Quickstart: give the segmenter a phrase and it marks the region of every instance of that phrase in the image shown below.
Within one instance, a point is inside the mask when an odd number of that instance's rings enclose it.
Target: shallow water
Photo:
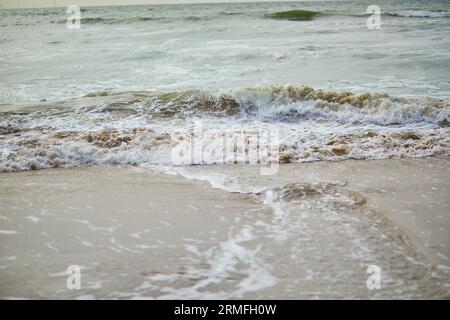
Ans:
[[[187,167],[176,170],[159,167],[143,168],[94,167],[71,169],[56,169],[0,175],[1,217],[0,298],[150,299],[269,299],[363,298],[368,299],[448,298],[450,288],[448,257],[448,234],[428,225],[429,220],[444,228],[448,222],[448,161],[442,158],[430,161],[420,160],[352,161],[330,164],[324,163],[284,165],[277,176],[262,177],[257,166],[225,166]],[[376,201],[381,198],[383,204],[391,201],[390,209],[401,212],[407,209],[409,215],[417,220],[412,234],[420,235],[419,243],[428,243],[430,247],[418,249],[404,232],[405,222],[393,224]],[[70,274],[66,270],[71,264],[81,267],[81,290],[68,290],[65,284]],[[366,284],[368,277],[367,268],[373,264],[381,269],[381,290],[369,290]],[[408,187],[413,187],[422,197],[419,203],[408,200]],[[433,210],[425,215],[423,209],[433,205]],[[442,191],[430,193],[429,186]]]

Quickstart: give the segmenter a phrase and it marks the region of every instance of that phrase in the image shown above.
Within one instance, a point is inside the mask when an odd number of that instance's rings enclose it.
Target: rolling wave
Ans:
[[[320,14],[320,13],[316,11],[304,10],[296,9],[298,10],[294,10],[282,11],[278,12],[268,15],[270,18],[282,20],[299,21],[306,21],[311,20],[316,16]]]
[[[202,147],[210,150],[229,142],[223,151],[228,154],[240,153],[232,157],[231,163],[246,163],[248,154],[252,148],[261,148],[261,141],[255,145],[249,142],[249,138],[241,139],[243,134],[252,136],[263,130],[277,133],[278,141],[274,146],[279,152],[279,163],[330,160],[400,158],[405,157],[420,157],[450,154],[450,101],[428,97],[418,98],[395,97],[384,93],[359,93],[327,91],[306,86],[275,86],[264,88],[249,88],[226,93],[209,93],[196,90],[164,93],[158,92],[91,93],[83,97],[50,103],[46,102],[24,107],[11,106],[0,114],[0,171],[16,171],[54,167],[67,167],[88,164],[92,165],[107,164],[150,164],[173,165],[172,150],[189,150],[193,140],[198,138],[198,133],[192,130],[193,123],[203,122]],[[185,158],[176,165],[207,164],[222,163],[223,154],[213,151],[210,155],[196,159]]]

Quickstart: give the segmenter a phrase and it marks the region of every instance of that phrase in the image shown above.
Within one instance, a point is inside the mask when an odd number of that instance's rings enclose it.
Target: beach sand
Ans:
[[[272,176],[260,176],[258,166],[231,165],[225,166],[197,166],[182,168],[171,175],[163,174],[160,169],[135,167],[83,167],[0,174],[0,298],[134,299],[209,298],[289,299],[306,298],[450,298],[450,243],[448,231],[450,226],[450,163],[448,159],[426,158],[427,159],[324,162],[281,165],[277,174]],[[366,285],[368,265],[378,265],[381,269],[381,290],[369,290]],[[67,268],[73,264],[81,267],[81,290],[66,288]],[[227,192],[225,187],[238,184],[241,192]]]

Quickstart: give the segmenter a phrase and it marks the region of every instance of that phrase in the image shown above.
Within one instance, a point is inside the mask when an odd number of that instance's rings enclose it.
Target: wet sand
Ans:
[[[208,248],[227,239],[228,234],[241,219],[242,212],[258,208],[252,201],[243,201],[246,197],[213,190],[206,185],[188,181],[184,179],[145,171],[135,168],[101,167],[85,167],[70,169],[57,169],[1,175],[0,243],[1,249],[0,290],[2,297],[51,298],[66,298],[89,297],[100,290],[103,298],[121,297],[120,291],[132,291],[141,285],[145,277],[159,274],[182,273],[186,260],[186,250],[194,250],[199,243]],[[66,268],[71,265],[79,265],[82,270],[83,292],[66,290]]]
[[[449,274],[450,178],[450,163],[448,159],[429,159],[327,162],[282,165],[277,175],[263,177],[256,166],[222,166],[188,167],[179,172],[196,179],[159,173],[153,169],[130,167],[86,167],[0,174],[0,298],[132,299],[223,298],[227,299],[366,298],[449,298],[450,282]],[[369,290],[366,285],[367,267],[373,263],[382,269],[382,290]],[[66,288],[67,268],[71,265],[81,266],[81,290],[70,290]],[[297,192],[296,197],[273,197],[273,192],[282,195],[284,191],[280,188],[294,182],[308,186],[313,192]],[[237,183],[242,193],[224,191],[219,187]],[[215,189],[203,179],[215,182]],[[251,192],[261,187],[265,191]]]
[[[283,165],[275,176],[266,179],[258,173],[259,168],[255,167],[251,169],[237,166],[229,166],[220,171],[236,175],[251,177],[253,184],[266,184],[274,186],[295,182],[312,183],[327,181],[338,181],[346,184],[347,189],[361,193],[366,198],[368,207],[378,213],[378,218],[387,218],[392,222],[394,228],[399,228],[412,242],[415,247],[433,264],[450,268],[450,201],[449,197],[450,189],[450,160],[443,158],[418,158],[420,159],[355,161],[351,160],[340,162],[319,162]],[[214,171],[218,169],[209,167]]]

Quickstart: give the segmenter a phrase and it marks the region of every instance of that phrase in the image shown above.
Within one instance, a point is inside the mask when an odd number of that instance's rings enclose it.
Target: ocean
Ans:
[[[1,10],[0,111],[1,140],[0,171],[11,171],[85,164],[121,163],[126,164],[167,164],[172,162],[171,151],[176,143],[175,134],[188,135],[194,119],[204,119],[203,129],[209,137],[207,143],[218,140],[215,131],[239,132],[261,128],[277,130],[278,141],[287,161],[301,161],[414,157],[449,154],[449,102],[450,82],[448,76],[450,61],[450,4],[446,1],[380,1],[381,29],[368,29],[366,3],[359,1],[301,2],[298,3],[263,3],[106,7],[87,7],[81,9],[81,28],[71,30],[66,28],[67,16],[64,8]],[[274,19],[273,13],[299,8],[320,13],[307,21]],[[213,157],[207,163],[221,161]]]
[[[446,298],[450,291],[448,226],[439,221],[448,215],[450,129],[450,1],[378,1],[381,24],[371,29],[367,9],[374,2],[365,0],[91,7],[80,8],[80,29],[67,28],[68,8],[0,9],[0,140],[1,236],[23,240],[2,242],[2,297],[59,297],[53,284],[29,295],[16,281],[23,276],[33,279],[34,271],[19,272],[11,266],[35,259],[21,248],[30,245],[25,235],[47,246],[34,248],[50,260],[39,266],[50,275],[65,269],[55,252],[47,257],[45,250],[66,246],[70,253],[77,246],[53,230],[65,230],[55,216],[78,226],[67,234],[82,242],[83,250],[99,249],[97,257],[87,253],[82,264],[91,270],[92,288],[86,288],[81,297],[143,298]],[[419,210],[436,212],[436,233],[443,232],[436,245],[415,236],[416,228],[409,234],[412,244],[379,215],[382,210],[393,220],[402,224],[406,215]],[[161,232],[154,224],[145,225],[146,218],[138,214],[152,207],[138,188],[149,182],[161,220],[183,232],[187,220],[170,218],[200,207],[196,231],[178,240],[176,231]],[[392,291],[366,291],[366,269],[372,262],[386,270],[385,283]],[[142,253],[159,256],[168,264],[143,272],[144,277],[127,273],[130,268],[146,268]],[[102,273],[96,269],[112,253],[117,267]],[[68,208],[55,207],[53,201],[64,203],[69,191],[74,200]],[[29,222],[47,223],[49,227],[41,230],[26,227]],[[121,197],[137,202],[119,210]],[[170,191],[179,196],[179,209],[173,207]],[[200,228],[206,220],[220,217],[213,226]],[[120,270],[124,275],[121,281],[110,282]],[[423,202],[409,198],[415,189]],[[95,215],[109,211],[115,220]],[[190,186],[168,177],[183,177]],[[103,201],[89,203],[92,193]],[[40,208],[40,214],[27,212],[26,208]],[[53,168],[75,168],[67,171],[40,170]],[[50,241],[44,233],[51,234],[61,242]],[[170,247],[183,261],[174,260]],[[129,215],[129,221],[122,221],[124,211]],[[215,228],[225,221],[224,230]],[[153,238],[140,237],[148,232]]]

